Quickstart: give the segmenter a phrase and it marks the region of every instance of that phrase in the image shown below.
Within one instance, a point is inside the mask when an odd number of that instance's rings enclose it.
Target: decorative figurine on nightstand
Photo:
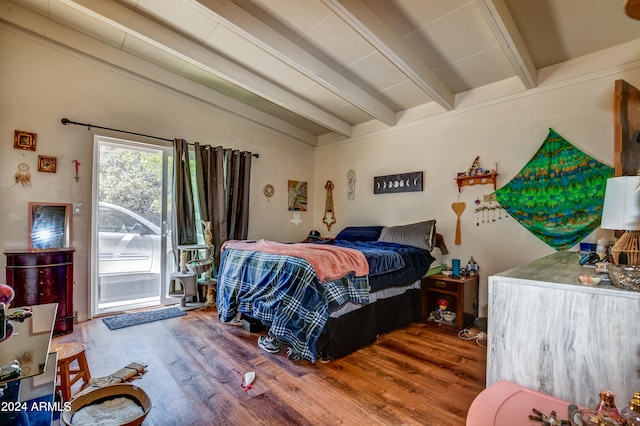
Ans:
[[[443,299],[438,300],[438,309],[436,313],[437,320],[441,321],[444,320],[443,313],[446,312],[449,303],[446,299],[442,298]]]
[[[478,264],[477,264],[472,256],[466,267],[467,275],[471,277],[473,276],[477,276],[480,268]]]

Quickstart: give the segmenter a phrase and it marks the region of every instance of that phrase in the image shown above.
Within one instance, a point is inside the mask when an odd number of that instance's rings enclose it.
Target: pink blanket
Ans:
[[[231,240],[224,243],[222,247],[222,252],[227,248],[258,251],[298,257],[307,260],[315,270],[321,282],[338,279],[352,272],[358,277],[368,275],[369,269],[365,256],[357,250],[322,244],[295,243],[291,244],[280,243],[262,239],[257,241],[241,241]]]

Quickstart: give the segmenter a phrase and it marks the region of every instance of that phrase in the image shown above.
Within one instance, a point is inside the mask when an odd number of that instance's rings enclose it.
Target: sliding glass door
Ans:
[[[168,303],[166,287],[168,273],[174,269],[174,265],[167,219],[171,207],[170,203],[171,147],[96,136],[94,147],[94,174],[92,231],[91,282],[92,315],[97,315]]]

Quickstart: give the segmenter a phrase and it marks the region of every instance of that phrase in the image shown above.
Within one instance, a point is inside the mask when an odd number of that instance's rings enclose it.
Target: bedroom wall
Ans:
[[[396,225],[436,218],[438,232],[443,234],[450,253],[444,260],[450,265],[452,258],[460,258],[463,266],[473,257],[480,266],[480,316],[487,316],[487,277],[554,252],[552,248],[541,241],[510,217],[477,226],[474,201],[495,191],[491,185],[466,186],[459,194],[454,178],[457,172],[466,170],[478,155],[483,168],[491,168],[495,161],[498,169],[498,188],[506,184],[528,161],[544,141],[550,127],[581,150],[608,165],[613,166],[613,95],[615,79],[623,79],[637,87],[640,83],[640,70],[637,58],[629,59],[626,52],[616,50],[539,72],[537,88],[524,95],[514,95],[498,100],[473,101],[486,93],[468,93],[458,97],[459,109],[431,119],[399,125],[389,129],[379,129],[336,143],[320,147],[316,154],[316,227],[325,235],[334,235],[347,225]],[[413,171],[424,171],[424,192],[373,195],[373,177]],[[334,203],[338,222],[329,231],[320,221],[324,200],[322,187],[329,178],[335,183]],[[451,204],[458,201],[466,202],[466,208],[461,217],[461,245],[454,244],[456,220]],[[346,200],[347,172],[350,168],[357,173],[355,200]],[[594,242],[601,235],[612,239],[612,232],[598,229],[584,240]],[[576,77],[585,71],[586,66],[593,71],[586,77]]]
[[[201,102],[196,102],[171,90],[148,82],[33,39],[0,26],[0,177],[0,250],[28,247],[27,205],[29,201],[48,202],[83,202],[85,214],[72,216],[73,245],[76,249],[74,279],[74,308],[79,311],[79,320],[87,319],[89,303],[88,282],[91,211],[91,183],[93,132],[79,126],[62,126],[61,118],[169,138],[180,137],[188,140],[258,152],[261,158],[253,160],[251,198],[250,237],[289,241],[299,241],[306,237],[313,221],[314,201],[309,199],[309,211],[302,213],[303,222],[297,226],[290,222],[291,216],[287,209],[287,183],[289,179],[312,182],[314,170],[314,151],[311,147],[254,123]],[[37,152],[13,149],[14,129],[37,133]],[[57,174],[37,172],[37,155],[57,156]],[[14,175],[20,162],[28,163],[32,175],[31,186],[14,185]],[[275,194],[269,202],[261,193],[266,182],[275,186]],[[73,159],[80,161],[80,181],[75,183]],[[1,255],[0,270],[4,277],[6,259]],[[122,134],[111,134],[116,137],[127,137]]]

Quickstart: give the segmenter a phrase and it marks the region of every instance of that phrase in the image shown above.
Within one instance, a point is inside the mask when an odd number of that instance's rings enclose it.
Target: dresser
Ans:
[[[487,387],[504,380],[583,406],[594,408],[599,400],[599,392],[603,389],[614,391],[619,408],[624,406],[640,388],[640,373],[638,369],[638,357],[640,353],[637,320],[640,309],[640,292],[620,289],[606,283],[593,288],[579,284],[578,275],[588,273],[594,273],[594,269],[579,265],[578,252],[559,252],[490,277],[488,281],[488,324]]]
[[[74,315],[73,310],[73,257],[75,249],[71,248],[60,248],[58,249],[37,249],[9,250],[5,251],[6,259],[6,283],[14,288],[15,296],[12,306],[30,306],[50,303],[54,303],[58,305],[53,334],[58,335],[72,332]]]

